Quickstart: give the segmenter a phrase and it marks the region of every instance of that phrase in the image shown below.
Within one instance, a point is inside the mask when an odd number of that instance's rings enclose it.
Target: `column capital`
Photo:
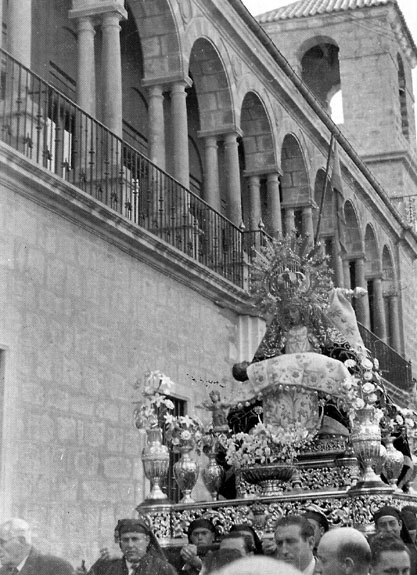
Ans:
[[[103,16],[106,14],[114,13],[118,15],[120,20],[126,20],[128,16],[127,12],[123,5],[123,0],[112,0],[101,1],[94,0],[85,5],[85,1],[77,0],[73,0],[73,9],[69,11],[68,15],[69,19],[76,19],[89,17],[94,19],[94,23],[98,24]]]
[[[167,86],[170,90],[172,92],[174,92],[178,93],[182,91],[186,92],[185,91],[185,89],[191,87],[193,83],[190,77],[186,76],[174,81]]]
[[[94,23],[94,19],[89,16],[85,16],[78,18],[76,24],[77,28],[77,32],[94,32],[95,34]]]
[[[221,129],[203,130],[198,131],[198,137],[205,138],[205,137],[214,136],[219,140],[223,140],[227,135],[231,134],[237,137],[241,137],[244,133],[236,126],[232,125],[224,125]]]
[[[280,178],[283,174],[283,173],[278,166],[274,165],[272,166],[266,166],[261,168],[246,170],[244,172],[244,176],[248,177],[254,175],[258,175],[262,177],[266,177],[270,175],[276,175]]]

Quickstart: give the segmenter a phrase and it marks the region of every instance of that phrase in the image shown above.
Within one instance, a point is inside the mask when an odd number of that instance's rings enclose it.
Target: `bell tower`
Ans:
[[[417,48],[396,0],[369,0],[366,5],[360,0],[349,0],[342,5],[331,0],[301,0],[256,17],[259,22],[292,66],[327,110],[387,192],[396,206],[406,219],[410,218],[413,207],[417,211],[417,155],[412,70],[417,65]]]

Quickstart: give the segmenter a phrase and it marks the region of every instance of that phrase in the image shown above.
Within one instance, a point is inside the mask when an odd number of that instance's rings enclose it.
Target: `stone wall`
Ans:
[[[98,235],[21,195],[18,184],[14,191],[4,189],[0,197],[2,258],[0,277],[2,310],[0,325],[0,344],[5,372],[4,387],[3,432],[7,438],[3,455],[4,476],[2,514],[24,517],[33,524],[41,547],[63,556],[78,566],[83,558],[89,564],[97,555],[100,547],[111,544],[115,519],[134,514],[135,506],[142,501],[149,486],[144,485],[140,455],[144,437],[133,425],[133,400],[138,397],[131,386],[148,370],[159,369],[179,383],[173,394],[188,400],[189,411],[208,417],[195,407],[207,393],[204,382],[219,380],[227,387],[231,365],[236,359],[237,320],[234,314],[222,309],[190,288],[122,251]],[[197,497],[205,496],[200,487]]]

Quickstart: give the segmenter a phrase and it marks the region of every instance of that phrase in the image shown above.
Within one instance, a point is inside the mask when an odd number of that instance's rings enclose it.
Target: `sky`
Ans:
[[[415,43],[417,46],[417,0],[396,0],[404,16]],[[274,9],[279,7],[288,5],[294,2],[291,0],[242,0],[243,3],[254,16]],[[417,109],[417,66],[413,71],[413,83],[414,95],[416,103],[416,111]]]

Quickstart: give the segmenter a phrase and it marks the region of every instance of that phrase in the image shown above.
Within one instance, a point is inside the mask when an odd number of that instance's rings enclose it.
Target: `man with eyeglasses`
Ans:
[[[19,518],[13,518],[0,525],[0,563],[1,561],[0,575],[73,575],[74,571],[71,565],[62,559],[51,555],[44,555],[38,552],[32,545],[32,539],[30,526],[27,522]]]

